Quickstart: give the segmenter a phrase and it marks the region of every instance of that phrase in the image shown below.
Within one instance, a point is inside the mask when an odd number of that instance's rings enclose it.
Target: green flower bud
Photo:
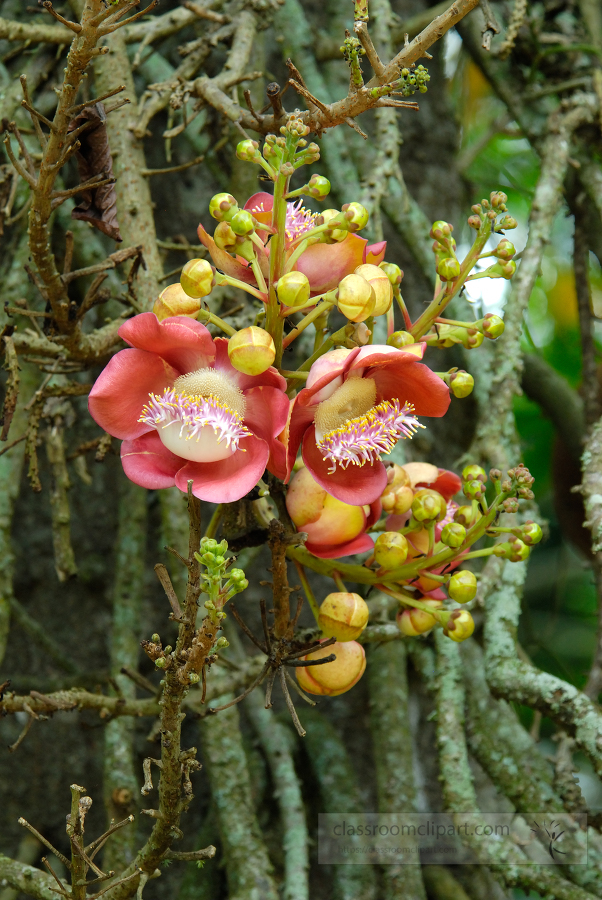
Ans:
[[[474,481],[464,482],[463,487],[463,491],[466,497],[470,499],[480,499],[485,496],[485,487],[480,480],[472,480]]]
[[[158,668],[162,669],[166,667],[167,663],[167,661],[165,657],[158,657],[155,661],[155,666]]]
[[[213,552],[218,549],[219,545],[215,539],[211,538],[203,538],[201,541],[201,551],[206,552]]]
[[[374,549],[374,557],[379,566],[388,570],[394,569],[404,564],[408,554],[408,543],[404,535],[393,531],[391,532],[384,532],[378,536],[375,542]]]
[[[386,274],[393,287],[400,284],[403,278],[404,274],[403,270],[397,265],[392,263],[382,262],[378,265]]]
[[[516,252],[514,245],[506,238],[503,238],[498,244],[493,254],[499,259],[506,261],[512,259]]]
[[[430,231],[430,237],[440,241],[445,241],[450,237],[453,230],[453,225],[439,219],[438,221],[434,222]]]
[[[396,348],[400,349],[411,344],[416,343],[416,339],[408,332],[404,331],[395,331],[387,339],[387,344]]]
[[[462,524],[455,522],[449,523],[443,528],[440,537],[441,542],[452,549],[456,549],[462,545],[466,538],[466,529]]]
[[[459,523],[469,529],[482,515],[477,511],[476,517],[472,505],[464,505],[466,506],[461,506],[454,512],[454,522]]]
[[[475,625],[472,617],[469,611],[465,610],[455,610],[451,615],[444,629],[446,636],[457,642],[461,642],[467,639],[473,634]]]
[[[188,261],[183,268],[180,277],[180,284],[187,295],[192,298],[197,299],[207,296],[211,293],[214,275],[214,270],[208,261],[204,259],[194,259]]]
[[[217,225],[214,234],[214,241],[219,248],[229,253],[234,254],[237,248],[236,237],[237,237],[235,233],[227,222],[223,221]]]
[[[259,142],[248,139],[239,142],[236,148],[236,155],[238,159],[252,162],[258,154]]]
[[[441,519],[445,516],[446,510],[446,501],[437,491],[430,489],[421,489],[415,493],[411,508],[414,518],[420,522],[428,522]]]
[[[237,210],[238,206],[236,199],[230,194],[225,192],[214,195],[211,199],[209,205],[209,211],[212,217],[219,222],[226,220],[230,220]]]
[[[278,298],[283,305],[291,308],[307,306],[309,302],[311,289],[309,281],[307,277],[304,273],[296,271],[291,271],[282,276],[277,283],[276,290]]]
[[[485,274],[489,277],[494,278],[503,278],[507,280],[511,279],[515,273],[516,269],[516,263],[513,259],[506,262],[500,261],[492,266],[485,270]]]
[[[464,468],[462,472],[462,477],[463,481],[472,481],[477,480],[483,483],[488,479],[484,469],[477,465],[469,465]]]
[[[200,680],[200,675],[194,672],[190,672],[189,674],[188,672],[188,679],[190,684],[195,684],[199,682]]]
[[[312,197],[319,200],[322,200],[330,193],[331,187],[330,181],[324,176],[313,174],[310,179],[308,184],[307,193]]]
[[[515,228],[519,225],[515,218],[509,215],[505,215],[498,221],[497,226],[497,230],[510,230]]]
[[[474,323],[477,328],[482,331],[485,337],[491,339],[495,339],[504,333],[505,327],[504,321],[498,316],[490,313],[488,314],[482,319]]]
[[[442,281],[450,281],[456,278],[460,275],[460,264],[457,259],[451,257],[442,259],[437,266],[437,272]]]
[[[360,203],[354,202],[342,205],[342,211],[348,224],[348,231],[355,232],[360,230],[366,226],[369,220],[369,213]]]
[[[496,544],[494,548],[494,556],[501,557],[513,562],[525,561],[530,556],[530,547],[521,540],[516,538],[511,542],[504,542]]]
[[[450,389],[453,395],[458,398],[464,398],[472,393],[474,386],[474,380],[473,376],[463,370],[459,370],[459,371],[451,375],[449,379],[449,383]]]
[[[230,646],[228,641],[225,637],[221,636],[216,642],[215,647],[217,649],[224,649]]]
[[[230,226],[236,235],[241,236],[247,236],[255,230],[254,222],[251,213],[246,210],[238,210],[230,221]]]
[[[522,540],[528,545],[533,545],[538,543],[542,540],[543,534],[542,530],[538,523],[531,521],[526,521],[522,527]]]
[[[474,599],[477,589],[477,580],[475,574],[468,570],[461,570],[455,572],[449,580],[447,587],[450,598],[459,603],[466,603]]]
[[[160,636],[158,633],[154,633],[151,637],[151,641],[154,643],[160,643]]]

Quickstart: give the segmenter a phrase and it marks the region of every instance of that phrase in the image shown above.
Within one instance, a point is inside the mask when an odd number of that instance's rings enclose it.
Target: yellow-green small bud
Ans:
[[[485,496],[485,486],[481,481],[477,480],[463,482],[463,491],[466,497],[470,499],[476,499],[478,500]]]
[[[453,225],[439,219],[438,221],[434,222],[430,231],[430,237],[440,241],[445,241],[450,238],[453,230]]]
[[[451,523],[448,523],[442,530],[440,537],[441,542],[452,549],[456,549],[462,545],[466,538],[466,528],[462,524],[455,522]]]
[[[348,229],[342,226],[340,211],[335,209],[327,209],[320,214],[322,223],[329,225],[333,219],[338,220],[323,234],[323,239],[325,243],[338,243],[344,241],[348,234]],[[339,226],[337,229],[337,223]]]
[[[396,621],[399,629],[404,636],[413,637],[424,633],[432,629],[436,623],[436,617],[426,610],[415,608],[407,608],[398,612],[396,616]],[[423,603],[431,609],[438,610],[442,608],[442,601],[428,598],[418,598]]]
[[[258,154],[259,142],[249,139],[239,142],[236,148],[236,155],[238,159],[252,162]]]
[[[400,349],[411,344],[416,343],[416,339],[407,331],[400,330],[392,333],[387,339],[387,344],[396,348]]]
[[[403,565],[407,558],[409,548],[408,543],[404,535],[394,531],[390,532],[384,532],[378,536],[375,542],[374,549],[374,558],[380,567],[387,570],[391,570]]]
[[[229,253],[234,254],[237,249],[237,236],[230,226],[228,222],[222,221],[217,226],[214,233],[214,241],[219,248]]]
[[[475,327],[479,328],[487,338],[492,339],[492,340],[498,338],[505,331],[505,325],[503,319],[496,315],[489,313],[482,319],[475,323]]]
[[[516,252],[515,248],[511,241],[504,237],[498,244],[494,251],[494,255],[499,259],[506,261],[512,259]]]
[[[428,522],[442,519],[446,513],[446,501],[437,491],[428,488],[419,490],[415,493],[411,508],[413,516],[418,522]]]
[[[250,326],[235,333],[228,341],[228,355],[233,368],[248,375],[258,375],[263,373],[271,366],[275,359],[275,346],[271,335],[263,329],[256,326]]]
[[[251,213],[246,210],[238,210],[230,221],[230,226],[236,235],[241,236],[247,236],[255,230],[255,225]]]
[[[188,679],[190,684],[195,684],[199,682],[200,680],[200,675],[194,672],[190,672],[189,674],[188,672]]]
[[[473,481],[477,480],[483,483],[487,482],[487,476],[485,470],[476,464],[465,466],[462,472],[462,481]]]
[[[209,205],[209,211],[212,217],[218,221],[229,220],[236,213],[238,206],[236,199],[231,194],[223,192],[215,195],[211,198]]]
[[[478,231],[482,224],[482,218],[478,215],[473,215],[467,218],[467,224],[472,228]]]
[[[472,505],[464,505],[466,506],[461,506],[454,512],[454,521],[468,528],[470,528],[481,516],[480,512],[474,512]]]
[[[345,642],[357,639],[367,625],[369,616],[369,609],[363,598],[355,592],[333,592],[326,597],[319,608],[318,624],[326,637],[335,637],[338,642]]]
[[[456,278],[460,275],[460,264],[457,259],[450,257],[441,260],[437,266],[437,272],[442,281],[450,281]]]
[[[158,657],[155,661],[155,666],[158,668],[162,669],[166,667],[167,663],[167,661],[165,657]]]
[[[473,376],[464,370],[460,370],[450,376],[449,381],[450,390],[455,397],[461,399],[470,395],[474,388],[474,380]]]
[[[340,312],[353,322],[363,322],[373,314],[376,303],[376,298],[374,290],[369,282],[360,275],[349,274],[339,284],[337,295],[337,306]]]
[[[496,544],[493,551],[495,556],[504,558],[514,562],[524,561],[530,556],[530,547],[520,539],[516,538],[511,542],[504,542]]]
[[[160,643],[160,635],[157,633],[153,633],[151,637],[151,641],[154,643]]]
[[[342,205],[342,211],[348,224],[348,231],[353,232],[361,230],[366,226],[369,220],[369,214],[364,206],[357,202]]]
[[[307,191],[308,195],[316,199],[321,200],[325,198],[330,193],[331,187],[330,181],[324,176],[313,174],[310,179],[308,184]]]
[[[195,259],[187,261],[181,272],[180,281],[181,286],[187,295],[192,298],[199,299],[209,295],[212,289],[214,276],[214,270],[208,261],[204,259]]]
[[[457,642],[461,642],[467,639],[473,634],[475,625],[474,621],[469,611],[465,610],[455,610],[451,615],[444,629],[446,636]]]
[[[504,215],[498,222],[497,228],[501,230],[510,230],[516,228],[518,224],[517,220],[513,217],[509,215]]]
[[[283,305],[291,308],[298,307],[302,307],[308,305],[310,298],[310,283],[307,277],[304,273],[296,271],[291,271],[282,276],[277,283],[276,288],[278,298]]]
[[[403,270],[396,264],[386,262],[382,262],[378,265],[387,275],[392,286],[395,286],[400,284],[403,278],[404,274]]]
[[[393,299],[393,293],[392,286],[388,277],[384,271],[378,266],[371,264],[362,264],[354,270],[355,274],[364,277],[372,287],[374,291],[376,300],[374,309],[372,315],[377,316],[383,315],[390,309]]]
[[[180,283],[176,283],[166,287],[161,293],[153,305],[153,310],[159,321],[176,316],[185,316],[195,319],[201,307],[200,300],[192,297],[184,291]]]
[[[450,598],[459,603],[466,603],[474,599],[477,589],[477,580],[475,574],[468,570],[461,570],[455,572],[451,577],[448,583],[447,587]]]
[[[539,543],[543,537],[543,533],[539,524],[533,521],[528,521],[523,524],[521,531],[522,531],[522,539],[526,544],[531,545]]]

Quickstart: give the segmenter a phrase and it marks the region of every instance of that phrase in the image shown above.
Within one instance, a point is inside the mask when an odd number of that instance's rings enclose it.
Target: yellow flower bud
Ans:
[[[275,358],[275,346],[271,335],[263,329],[256,326],[250,326],[239,331],[228,340],[228,356],[233,367],[239,371],[249,375],[259,375],[266,371],[272,364]]]
[[[160,321],[172,316],[187,316],[195,319],[201,307],[200,300],[190,297],[183,289],[180,283],[175,283],[165,288],[158,297],[153,306],[153,311]]]
[[[448,583],[448,591],[450,598],[459,603],[467,603],[475,598],[477,590],[477,579],[473,572],[466,570],[461,570],[454,573]]]
[[[359,266],[355,270],[355,274],[364,277],[372,287],[374,291],[376,299],[373,315],[378,316],[385,314],[390,309],[393,298],[393,292],[391,284],[387,275],[380,267],[370,264],[364,264]]]
[[[349,274],[339,283],[337,304],[338,308],[351,322],[363,322],[373,314],[376,302],[376,295],[368,281],[360,275]]]
[[[473,376],[464,370],[460,370],[450,376],[449,380],[449,384],[451,392],[455,397],[462,399],[471,394],[474,387],[474,380]]]
[[[366,627],[369,616],[369,609],[363,598],[356,593],[350,592],[333,592],[327,596],[320,606],[318,621],[319,626],[326,637],[334,637],[340,642],[354,641]]]
[[[378,266],[384,271],[392,285],[397,285],[401,283],[404,274],[400,267],[392,263],[382,262]]]
[[[279,280],[276,287],[278,298],[282,304],[288,307],[302,307],[308,305],[310,298],[310,284],[308,278],[304,273],[297,271],[291,271],[282,276]]]
[[[415,608],[407,608],[398,612],[396,618],[397,624],[402,634],[409,637],[423,634],[436,625],[436,619],[432,614],[424,610]],[[442,601],[428,598],[418,597],[422,603],[434,610],[442,608]]]
[[[394,569],[404,564],[408,554],[408,543],[404,535],[397,532],[385,532],[380,534],[375,542],[374,551],[374,556],[377,563],[383,568],[388,570]]]
[[[183,268],[180,278],[180,284],[187,295],[192,298],[198,299],[209,295],[212,289],[214,274],[213,268],[207,260],[203,259],[194,259],[188,261]]]
[[[446,636],[457,642],[462,642],[471,636],[474,632],[475,624],[470,612],[466,610],[457,610],[453,612],[444,629]]]
[[[447,507],[445,499],[438,492],[431,489],[421,489],[416,492],[412,504],[412,512],[415,519],[421,522],[429,522],[435,520],[440,520],[445,517]]]
[[[410,332],[400,330],[392,333],[387,339],[387,344],[396,348],[396,349],[400,349],[411,344],[416,343],[416,340]]]
[[[346,239],[349,231],[345,228],[337,228],[333,226],[332,230],[327,231],[323,240],[329,244],[341,242]],[[333,209],[327,209],[320,214],[323,220],[324,224],[329,224],[332,219],[341,215],[339,210]]]
[[[366,666],[365,653],[362,645],[354,641],[337,642],[327,647],[316,650],[303,658],[307,660],[321,659],[332,654],[336,657],[335,661],[316,666],[296,668],[297,679],[301,687],[309,693],[321,695],[334,696],[344,693],[352,688],[362,676]]]
[[[236,252],[237,246],[237,236],[230,226],[228,222],[222,221],[217,226],[214,233],[214,238],[215,242],[219,248],[233,254]]]

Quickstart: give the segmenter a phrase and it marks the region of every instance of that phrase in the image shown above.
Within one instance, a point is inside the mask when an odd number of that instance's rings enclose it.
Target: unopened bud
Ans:
[[[160,635],[157,633],[153,633],[151,637],[151,641],[154,643],[160,643]]]
[[[430,489],[421,489],[415,493],[411,508],[414,518],[420,522],[428,522],[441,519],[445,516],[447,507],[445,499],[437,491]]]
[[[348,231],[353,232],[361,230],[366,226],[369,220],[369,214],[364,206],[357,202],[342,205],[342,210],[348,223]]]
[[[404,275],[403,270],[396,264],[385,262],[381,262],[379,266],[387,275],[392,286],[400,285]]]
[[[231,219],[238,209],[238,205],[236,200],[230,193],[218,193],[211,198],[209,205],[209,211],[212,217],[219,222]]]
[[[166,667],[167,663],[167,661],[165,657],[158,657],[155,661],[155,666],[158,668],[162,669]]]
[[[266,371],[272,364],[275,358],[275,346],[271,335],[263,329],[256,326],[250,326],[235,333],[228,341],[228,355],[233,368],[248,375],[259,375]]]
[[[318,624],[326,637],[334,637],[339,641],[344,642],[355,640],[366,627],[369,616],[369,609],[363,598],[355,592],[335,592],[328,595],[322,603],[319,610]]]
[[[426,632],[433,628],[436,623],[436,618],[430,613],[425,610],[416,608],[406,609],[397,612],[396,621],[399,629],[403,635],[410,637],[417,636]],[[441,609],[443,605],[441,600],[420,598],[421,602],[433,610]]]
[[[375,295],[375,305],[372,315],[377,316],[383,315],[390,309],[393,299],[393,290],[389,279],[385,272],[378,266],[370,264],[364,264],[359,266],[355,270],[355,274],[363,277],[373,288]]]
[[[251,234],[255,229],[253,218],[250,212],[246,210],[238,210],[230,221],[230,226],[236,235],[241,236],[245,236]]]
[[[521,530],[522,532],[522,539],[526,544],[531,545],[537,544],[542,540],[543,534],[542,530],[538,523],[533,521],[529,521],[524,523]]]
[[[505,206],[508,200],[507,196],[504,192],[500,191],[494,191],[490,193],[490,201],[493,208],[496,209],[501,208]]]
[[[258,154],[259,142],[250,139],[239,142],[236,148],[236,155],[238,159],[252,162]]]
[[[474,599],[477,589],[477,580],[475,574],[468,570],[460,570],[453,574],[448,583],[447,587],[450,598],[459,603],[466,603]]]
[[[518,512],[519,508],[519,501],[515,498],[509,498],[504,500],[502,505],[505,513],[512,514]]]
[[[504,542],[496,544],[493,551],[495,556],[504,558],[512,562],[517,562],[526,560],[530,554],[530,547],[521,540],[517,538],[510,542]]]
[[[462,479],[465,481],[472,481],[477,480],[483,483],[487,482],[487,476],[484,469],[480,466],[473,464],[465,467],[462,472]]]
[[[474,511],[472,505],[465,505],[459,507],[454,514],[454,521],[468,528],[470,528],[480,517],[480,513]]]
[[[463,487],[463,491],[466,497],[470,499],[480,499],[485,496],[485,486],[481,481],[473,480],[474,481],[464,482]]]
[[[451,615],[444,629],[446,636],[457,642],[462,642],[471,636],[474,632],[475,624],[470,612],[466,610],[455,610]]]
[[[195,684],[199,682],[200,680],[200,676],[198,673],[194,672],[189,672],[188,675],[188,680],[190,684]]]
[[[337,219],[337,222],[333,223],[332,228],[325,232],[324,241],[327,243],[340,243],[348,236],[348,229],[340,226],[343,224],[340,219],[341,213],[335,209],[329,209],[323,211],[320,215],[323,223],[328,225],[333,219]],[[339,227],[336,227],[337,223]]]
[[[215,646],[216,650],[225,649],[230,646],[229,641],[225,638],[226,637],[220,636],[216,642]]]
[[[309,660],[320,659],[333,654],[336,660],[323,665],[296,668],[297,679],[302,689],[313,694],[331,696],[337,696],[351,689],[363,675],[366,666],[365,653],[362,645],[354,641],[344,641],[319,649],[307,655],[304,659]]]
[[[321,200],[325,198],[330,193],[331,187],[330,181],[324,176],[313,174],[310,179],[308,184],[307,191],[308,195],[316,199]]]
[[[374,558],[380,567],[387,570],[391,570],[403,565],[406,560],[408,553],[408,543],[404,535],[394,531],[390,532],[385,532],[379,535],[375,542],[374,549]]]
[[[183,289],[180,283],[176,283],[168,286],[161,293],[153,305],[153,310],[159,321],[176,316],[186,316],[195,318],[201,307],[200,299],[195,299],[188,295]]]
[[[501,261],[497,263],[485,270],[485,274],[493,278],[503,278],[506,280],[510,280],[516,272],[516,263],[513,259],[506,262]]]
[[[482,319],[475,323],[475,327],[478,327],[487,338],[492,339],[498,338],[505,331],[505,325],[503,319],[496,315],[489,313]]]
[[[310,298],[310,283],[307,277],[304,273],[296,271],[291,271],[282,276],[277,283],[276,288],[278,298],[283,305],[291,308],[307,306]]]
[[[337,306],[340,312],[349,320],[355,322],[364,321],[373,314],[376,302],[375,292],[369,282],[360,275],[351,274],[343,278],[338,287]]]
[[[437,272],[442,281],[450,281],[456,278],[460,275],[460,264],[457,259],[451,257],[442,259],[437,266]]]
[[[515,248],[511,241],[504,237],[498,244],[493,254],[499,259],[506,261],[512,259],[516,252]]]
[[[462,399],[470,395],[474,388],[474,379],[472,375],[463,370],[460,370],[449,377],[449,382],[450,390],[455,397]]]
[[[440,537],[441,542],[452,549],[456,549],[462,545],[466,538],[466,528],[461,524],[457,522],[449,523],[442,529]]]
[[[518,223],[516,219],[509,215],[505,215],[498,221],[497,226],[497,230],[511,230],[517,227]]]
[[[441,241],[445,241],[450,238],[453,230],[453,225],[439,219],[438,221],[434,222],[430,231],[430,237]]]
[[[211,293],[214,275],[214,270],[208,261],[204,259],[194,259],[188,261],[183,268],[181,273],[180,280],[181,287],[189,297],[197,299],[207,296]]]
[[[467,224],[472,228],[478,231],[482,224],[482,218],[478,215],[473,215],[467,218]]]
[[[396,348],[400,349],[411,344],[416,343],[416,339],[408,331],[395,331],[387,339],[387,344]]]
[[[237,236],[230,226],[228,222],[222,221],[217,226],[214,233],[214,241],[219,248],[229,253],[234,254],[237,250]]]

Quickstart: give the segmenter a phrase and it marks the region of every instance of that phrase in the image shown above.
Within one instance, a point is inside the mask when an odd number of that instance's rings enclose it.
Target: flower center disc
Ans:
[[[350,377],[328,398],[320,403],[316,410],[315,418],[316,436],[318,443],[329,433],[343,426],[351,420],[366,414],[374,407],[376,398],[376,384],[372,378]]]

